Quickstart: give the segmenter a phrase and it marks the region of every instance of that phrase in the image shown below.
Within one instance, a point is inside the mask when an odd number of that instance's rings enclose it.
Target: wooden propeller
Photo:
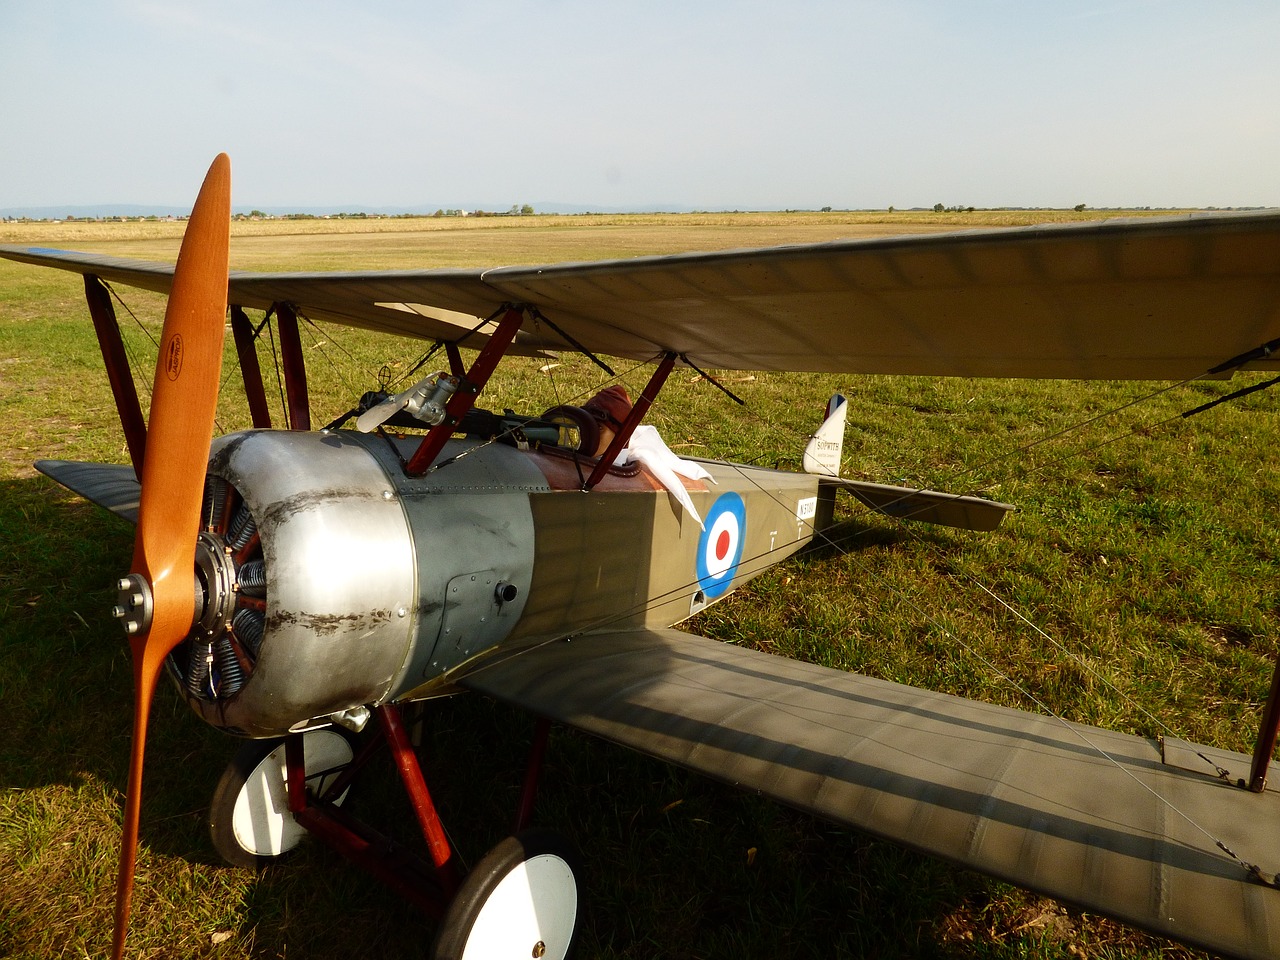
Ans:
[[[221,153],[209,168],[184,235],[163,324],[141,480],[140,503],[131,575],[120,582],[121,602],[116,611],[129,634],[135,687],[132,740],[117,888],[112,958],[120,960],[124,949],[134,877],[146,733],[153,694],[166,657],[190,632],[195,614],[194,565],[204,483],[216,409],[226,315],[230,208],[230,161]]]

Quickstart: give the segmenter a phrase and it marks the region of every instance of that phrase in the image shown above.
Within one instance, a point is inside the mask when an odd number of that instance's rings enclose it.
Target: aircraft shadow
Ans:
[[[122,796],[126,781],[132,695],[130,659],[125,637],[109,611],[115,602],[114,581],[128,568],[134,532],[129,524],[82,500],[43,477],[0,480],[0,683],[7,719],[0,727],[0,787],[35,791],[58,786],[76,789],[93,783]],[[171,687],[162,683],[153,712],[143,824],[143,841],[167,853],[185,855],[192,850],[192,826],[203,827],[199,817],[184,826],[182,813],[204,805],[229,754],[228,741],[197,720]]]
[[[988,880],[926,858],[567,729],[556,728],[537,821],[570,836],[583,849],[590,905],[579,956],[688,956],[789,955],[820,924],[832,956],[970,956],[971,950],[944,935],[952,915],[993,897]],[[0,786],[10,793],[9,809],[36,810],[54,793],[72,797],[62,830],[72,836],[85,832],[77,824],[113,817],[127,778],[131,682],[127,644],[110,614],[115,580],[130,562],[133,528],[41,477],[0,480],[0,696],[9,710],[0,731]],[[433,923],[316,843],[255,876],[237,913],[252,956],[419,956],[434,933]],[[422,759],[446,824],[470,864],[506,833],[515,807],[532,722],[518,710],[473,695],[428,707]],[[197,720],[169,684],[161,684],[151,724],[141,840],[152,853],[206,866],[219,862],[208,841],[205,817],[211,792],[237,743]],[[406,844],[417,842],[391,772],[376,762],[353,790],[352,811]],[[0,883],[9,899],[58,896],[56,884],[0,856]],[[897,543],[907,535],[850,521],[837,525],[840,544]],[[77,814],[80,792],[85,788],[110,813]],[[5,906],[6,924],[16,935],[23,920]],[[114,851],[115,837],[93,839]]]

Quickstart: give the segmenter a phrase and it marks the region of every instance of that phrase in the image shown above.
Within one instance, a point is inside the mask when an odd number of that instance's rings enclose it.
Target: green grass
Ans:
[[[672,378],[650,418],[674,447],[700,455],[794,465],[825,398],[839,386],[851,397],[845,476],[984,493],[1020,507],[996,535],[901,527],[859,511],[841,514],[841,549],[819,548],[762,576],[691,624],[699,632],[786,655],[991,701],[1035,709],[1028,695],[1068,718],[1151,736],[1165,727],[1190,740],[1248,751],[1280,641],[1277,554],[1270,518],[1280,498],[1275,397],[1263,392],[1184,422],[1166,420],[1231,387],[1204,383],[1168,392],[1057,441],[1029,445],[1152,391],[1150,385],[727,374],[746,411],[683,369]],[[0,702],[0,956],[48,958],[102,955],[108,941],[131,693],[126,645],[109,615],[112,582],[128,563],[133,531],[35,474],[29,463],[40,456],[124,461],[125,452],[77,277],[0,262]],[[1191,952],[563,730],[556,730],[538,819],[572,836],[585,852],[590,897],[582,957],[879,957],[1028,958],[1192,956]],[[165,687],[153,721],[131,944],[134,956],[281,957],[422,956],[433,925],[317,845],[260,873],[219,866],[205,834],[204,808],[235,743],[204,725]],[[844,216],[539,219],[350,234],[238,226],[231,253],[237,267],[310,269],[536,262],[828,238],[864,230]],[[500,705],[463,697],[427,707],[423,759],[447,825],[470,863],[501,837],[512,817],[531,721]],[[317,425],[348,408],[384,364],[404,373],[424,345],[327,327],[305,333]],[[534,413],[599,386],[596,368],[567,356],[549,373],[537,361],[509,361],[484,403]],[[151,258],[172,257],[178,241],[172,227],[125,234],[40,224],[38,236],[11,228],[0,241],[55,244]],[[351,802],[364,817],[402,832],[409,817],[386,769],[372,769]],[[120,290],[145,327],[156,332],[163,307],[158,297]],[[127,341],[144,368],[155,358],[148,336],[121,311]],[[237,429],[248,419],[231,389],[220,402],[220,429]],[[1044,632],[1016,619],[978,586],[987,586]],[[891,229],[924,228],[932,215],[920,215]],[[648,370],[625,374],[634,393]]]

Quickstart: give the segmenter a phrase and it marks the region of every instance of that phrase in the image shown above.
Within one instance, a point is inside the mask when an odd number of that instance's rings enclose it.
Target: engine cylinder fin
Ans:
[[[244,649],[256,658],[260,648],[265,629],[265,617],[261,612],[248,608],[242,608],[237,611],[232,621],[232,631]]]
[[[212,685],[216,691],[216,698],[221,699],[231,696],[240,689],[244,682],[244,674],[230,638],[224,635],[217,640],[214,646],[214,681]]]
[[[267,588],[266,579],[265,562],[259,559],[246,562],[238,569],[237,578],[240,591],[250,596],[257,597],[265,597]]]
[[[195,590],[196,621],[191,635],[171,654],[170,665],[189,698],[211,704],[232,697],[244,686],[253,671],[265,632],[266,572],[254,517],[234,486],[222,477],[210,475],[205,480],[201,515],[202,531],[197,544]]]
[[[209,476],[205,480],[204,496],[202,511],[203,528],[212,531],[221,531],[224,522],[228,491],[228,484],[219,477]]]
[[[236,512],[228,532],[228,544],[234,550],[239,550],[248,544],[257,531],[256,523],[246,504],[242,503]]]
[[[213,652],[211,644],[192,639],[189,643],[189,651],[186,676],[186,690],[191,696],[207,699],[210,692],[210,675],[214,660]]]

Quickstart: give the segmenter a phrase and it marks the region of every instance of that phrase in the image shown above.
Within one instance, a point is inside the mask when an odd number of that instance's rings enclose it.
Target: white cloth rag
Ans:
[[[680,478],[715,481],[708,472],[696,463],[679,457],[670,450],[652,425],[639,425],[634,431],[627,447],[621,451],[615,461],[617,466],[624,466],[634,461],[643,464],[678,501],[704,531],[705,526]]]

